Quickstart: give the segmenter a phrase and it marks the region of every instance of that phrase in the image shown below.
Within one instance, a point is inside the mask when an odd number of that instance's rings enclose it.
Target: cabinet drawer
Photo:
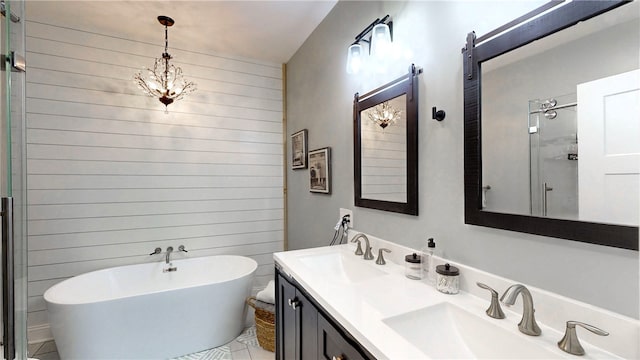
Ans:
[[[318,359],[335,360],[365,360],[365,358],[349,343],[347,341],[339,331],[335,328],[322,315],[318,315]]]

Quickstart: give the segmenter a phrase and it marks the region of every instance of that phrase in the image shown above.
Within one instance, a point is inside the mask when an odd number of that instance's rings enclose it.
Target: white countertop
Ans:
[[[477,316],[493,323],[555,353],[562,358],[576,358],[558,349],[556,343],[562,338],[563,330],[554,329],[537,320],[542,330],[542,335],[537,337],[529,336],[518,332],[517,325],[521,318],[522,303],[519,299],[514,307],[503,309],[507,317],[501,320],[491,319],[484,313],[490,303],[490,293],[485,290],[466,292],[464,288],[469,288],[468,281],[482,280],[483,272],[457,264],[461,272],[461,292],[456,295],[447,295],[439,292],[425,280],[411,280],[404,276],[404,266],[401,262],[410,249],[377,239],[377,245],[392,248],[394,252],[386,255],[387,265],[376,265],[374,260],[367,261],[353,254],[355,247],[351,244],[274,253],[274,259],[281,267],[282,271],[300,283],[311,296],[373,355],[379,359],[423,359],[427,357],[424,353],[384,323],[384,319],[429,306],[445,302],[458,306]],[[300,261],[306,256],[341,253],[345,259],[356,261],[385,272],[382,276],[372,277],[353,282],[343,281],[330,274],[323,273]],[[579,337],[586,352],[582,359],[611,358],[619,357],[612,353],[591,345],[585,340],[587,331],[579,331]],[[627,353],[615,352],[625,358],[638,353],[637,345],[630,345]],[[632,340],[635,335],[637,341],[637,321],[630,319],[635,334],[627,334]],[[498,286],[495,279],[489,278],[485,282],[491,286]],[[536,303],[536,292],[532,291],[534,298],[534,307]],[[609,338],[616,336],[612,330],[604,328],[613,334]],[[505,289],[493,287],[500,293]],[[376,256],[378,246],[373,245]],[[536,318],[540,309],[536,306]],[[478,297],[470,292],[477,293],[483,297]],[[584,320],[579,318],[562,320]]]

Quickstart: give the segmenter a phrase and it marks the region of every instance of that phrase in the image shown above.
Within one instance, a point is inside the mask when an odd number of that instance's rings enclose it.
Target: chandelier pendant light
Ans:
[[[170,64],[171,56],[168,52],[168,27],[174,25],[174,20],[167,16],[158,16],[158,20],[165,28],[165,48],[161,58],[156,58],[153,68],[145,68],[147,74],[147,78],[144,77],[141,71],[134,75],[134,81],[139,88],[148,96],[158,98],[160,102],[165,105],[165,113],[168,113],[168,105],[190,93],[196,90],[196,84],[185,80],[182,74],[182,69],[174,65]]]
[[[390,125],[395,124],[400,117],[402,112],[401,110],[395,109],[389,104],[389,101],[385,101],[380,105],[376,106],[372,111],[368,113],[368,116],[371,121],[382,128],[383,130]]]

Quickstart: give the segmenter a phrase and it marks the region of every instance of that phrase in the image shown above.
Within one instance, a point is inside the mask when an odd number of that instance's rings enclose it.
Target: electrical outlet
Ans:
[[[344,215],[349,215],[350,219],[349,228],[354,228],[354,222],[353,211],[349,209],[341,208],[339,210],[339,217],[341,220]]]

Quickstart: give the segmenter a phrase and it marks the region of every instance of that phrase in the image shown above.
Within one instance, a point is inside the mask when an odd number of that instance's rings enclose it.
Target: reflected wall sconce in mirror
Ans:
[[[439,121],[441,121],[445,119],[446,114],[444,110],[437,110],[437,108],[436,107],[432,107],[432,119]]]
[[[389,55],[392,39],[392,33],[393,23],[387,14],[383,19],[377,18],[355,37],[355,41],[349,46],[348,51],[347,63],[346,70],[348,74],[357,74],[365,63],[364,48],[361,42],[369,44],[369,55],[373,58],[383,58]]]
[[[148,68],[143,69],[148,73],[146,79],[140,71],[134,75],[134,82],[148,96],[158,98],[160,102],[165,105],[165,113],[168,113],[167,107],[176,100],[180,100],[186,95],[196,90],[196,84],[184,79],[181,68],[169,63],[172,57],[168,52],[168,27],[173,26],[175,22],[173,19],[167,16],[158,16],[159,23],[165,27],[165,47],[161,58],[156,58],[152,69]]]

